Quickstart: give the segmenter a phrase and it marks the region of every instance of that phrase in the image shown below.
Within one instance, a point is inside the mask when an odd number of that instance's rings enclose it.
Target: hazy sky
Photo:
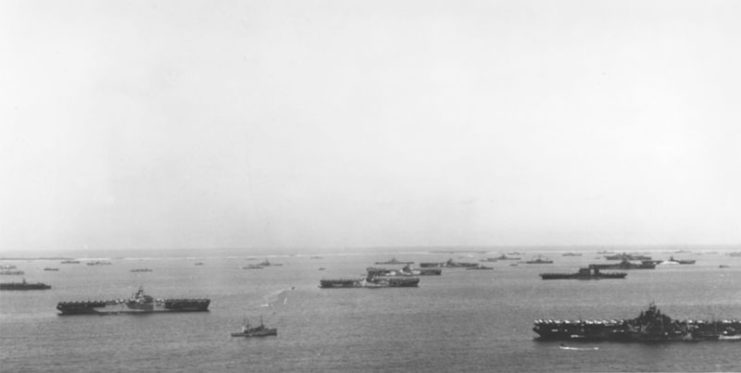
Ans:
[[[740,244],[741,238],[741,1],[345,1],[109,1],[3,0],[0,9],[0,250],[100,248],[339,247],[432,245]]]

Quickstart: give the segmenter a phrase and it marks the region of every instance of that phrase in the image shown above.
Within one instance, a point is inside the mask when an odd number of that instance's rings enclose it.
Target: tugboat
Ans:
[[[670,342],[716,340],[740,340],[741,321],[737,320],[708,321],[696,320],[675,320],[664,314],[652,303],[646,311],[641,312],[639,316],[633,319],[611,320],[536,320],[533,330],[539,335],[536,339],[544,341],[552,340],[561,341],[602,341],[625,342]]]
[[[51,289],[51,286],[40,282],[36,283],[27,283],[24,277],[23,282],[17,283],[0,283],[0,290],[44,290]]]
[[[590,268],[580,268],[578,272],[570,274],[554,273],[545,273],[539,274],[543,280],[572,279],[586,280],[609,279],[624,279],[628,274],[623,272],[603,273],[596,268],[592,268],[590,265]]]
[[[210,301],[209,299],[184,299],[180,298],[170,299],[156,299],[144,293],[143,287],[140,287],[137,292],[127,299],[88,301],[59,302],[56,308],[60,311],[60,315],[72,315],[91,314],[100,315],[123,314],[158,313],[179,312],[207,312]]]
[[[265,327],[261,316],[260,320],[260,324],[256,326],[251,326],[246,319],[242,328],[241,332],[231,333],[231,337],[258,337],[273,336],[277,336],[277,328],[269,328]]]

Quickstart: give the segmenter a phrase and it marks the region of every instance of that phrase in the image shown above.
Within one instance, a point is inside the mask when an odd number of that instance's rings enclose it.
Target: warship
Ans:
[[[452,258],[445,262],[423,262],[418,265],[422,268],[462,268],[477,267],[479,263],[465,262],[455,262]]]
[[[538,334],[537,339],[543,341],[586,341],[595,342],[602,341],[625,342],[660,342],[701,341],[713,340],[718,341],[728,341],[741,340],[741,320],[676,320],[664,314],[652,302],[646,310],[641,312],[638,317],[631,319],[609,320],[535,320],[533,331]]]
[[[156,299],[144,293],[143,287],[141,287],[132,296],[126,299],[85,301],[71,301],[59,302],[56,307],[60,314],[58,315],[101,315],[134,314],[164,313],[173,312],[207,312],[210,301],[209,299]]]
[[[590,267],[588,268],[580,268],[577,273],[545,273],[539,274],[543,280],[572,279],[586,280],[609,279],[624,279],[628,274],[624,272],[603,273],[597,268]]]
[[[407,265],[401,269],[400,273],[407,275],[432,276],[430,275],[442,275],[442,268],[421,268],[417,269],[410,266],[412,265]]]
[[[636,254],[620,253],[622,254],[607,255],[606,254],[605,259],[610,260],[628,260],[630,261],[649,260],[653,259],[649,256]]]
[[[637,264],[624,259],[620,263],[614,264],[591,264],[590,267],[598,269],[620,269],[624,270],[639,269],[656,269],[656,261],[650,260],[644,260]]]
[[[22,282],[0,283],[0,290],[42,290],[51,289],[51,286],[40,282],[36,283],[27,283],[24,278]]]
[[[382,268],[368,267],[366,276],[361,278],[320,279],[320,288],[373,288],[371,289],[394,287],[417,287],[419,283],[420,279],[410,274],[404,274],[400,271]]]
[[[273,336],[277,336],[277,328],[267,328],[264,324],[261,317],[259,326],[252,326],[246,319],[240,332],[232,333],[231,334],[232,337],[258,337]]]
[[[527,264],[553,264],[553,260],[547,258],[541,257],[543,256],[539,256],[535,259],[534,259],[524,262]]]
[[[675,264],[688,265],[695,264],[697,260],[687,259],[675,259],[672,255],[669,260],[661,262],[661,264]]]
[[[410,265],[415,263],[412,261],[401,261],[397,260],[395,257],[385,262],[375,262],[376,265]]]
[[[25,271],[12,269],[10,270],[0,270],[0,275],[22,275],[26,272],[23,272]]]

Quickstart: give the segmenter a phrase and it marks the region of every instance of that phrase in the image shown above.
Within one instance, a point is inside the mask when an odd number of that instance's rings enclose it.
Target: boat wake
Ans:
[[[573,347],[561,345],[561,346],[558,347],[563,350],[583,351],[592,351],[599,350],[599,347]]]

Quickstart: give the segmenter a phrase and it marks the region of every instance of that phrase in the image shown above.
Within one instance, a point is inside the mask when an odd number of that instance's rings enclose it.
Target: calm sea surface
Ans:
[[[718,253],[651,253],[656,260],[674,256],[697,259],[696,265],[663,265],[654,270],[632,270],[626,280],[576,281],[542,281],[539,272],[575,272],[580,265],[604,261],[596,250],[582,250],[582,256],[563,256],[557,251],[540,251],[555,260],[554,264],[512,266],[513,261],[492,262],[493,271],[471,271],[445,268],[442,276],[422,276],[419,288],[363,289],[318,289],[320,278],[359,277],[372,263],[396,256],[401,261],[477,261],[481,258],[497,256],[503,252],[471,253],[400,252],[393,254],[318,254],[321,258],[299,255],[247,257],[237,251],[214,254],[206,251],[148,257],[137,251],[106,258],[112,265],[59,264],[59,260],[3,260],[1,264],[13,264],[27,273],[23,276],[0,276],[2,282],[17,281],[24,277],[31,282],[41,281],[53,285],[50,291],[0,292],[0,371],[5,372],[139,372],[268,371],[272,372],[561,371],[741,371],[741,342],[715,342],[660,344],[593,343],[579,346],[598,346],[598,351],[561,350],[558,343],[537,342],[531,329],[534,319],[600,319],[633,318],[652,301],[673,318],[741,318],[741,259]],[[156,298],[210,297],[210,312],[111,316],[57,316],[56,303],[64,300],[111,299],[128,297],[141,285]],[[256,322],[261,315],[268,326],[278,327],[278,337],[245,339],[230,337],[231,332],[238,331],[245,316]],[[292,287],[285,303],[279,301],[271,308],[260,307],[276,293]],[[284,265],[254,271],[241,268],[265,259]],[[132,268],[151,268],[154,272],[132,273]],[[44,267],[60,267],[58,272],[43,271]],[[530,259],[535,253],[527,252],[522,259]]]

